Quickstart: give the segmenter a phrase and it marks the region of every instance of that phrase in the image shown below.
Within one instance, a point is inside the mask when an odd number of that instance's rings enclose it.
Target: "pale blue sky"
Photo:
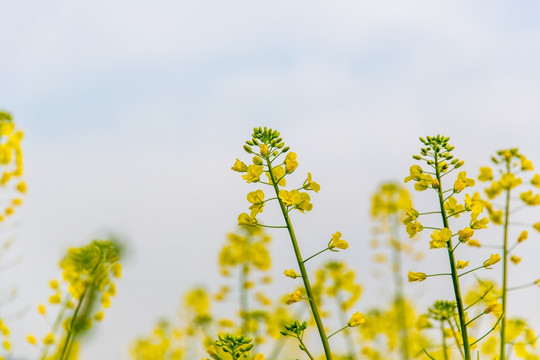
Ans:
[[[21,289],[20,299],[32,306],[47,298],[46,281],[57,273],[56,263],[67,247],[113,231],[126,237],[130,250],[119,292],[101,328],[88,345],[83,359],[126,359],[129,340],[149,330],[156,319],[163,314],[172,316],[183,292],[192,284],[215,281],[215,257],[208,258],[207,249],[218,249],[226,232],[234,229],[237,214],[246,210],[245,193],[252,190],[229,170],[253,127],[261,125],[277,128],[299,156],[301,174],[310,171],[323,187],[314,200],[314,212],[297,220],[306,237],[321,241],[304,245],[306,254],[319,248],[338,228],[351,243],[351,253],[342,255],[366,272],[370,268],[362,253],[368,238],[368,200],[379,181],[406,177],[412,153],[420,146],[416,137],[440,132],[452,137],[458,155],[469,162],[471,172],[488,161],[490,153],[502,147],[518,146],[540,167],[538,136],[540,132],[540,41],[539,4],[535,2],[465,1],[290,2],[144,1],[91,1],[14,1],[0,3],[0,107],[12,112],[26,135],[24,142],[29,190],[14,251],[25,260],[13,271]],[[289,248],[286,239],[275,233],[275,250]],[[37,326],[35,314],[29,314],[20,328]],[[292,258],[275,265],[276,275],[289,265]]]

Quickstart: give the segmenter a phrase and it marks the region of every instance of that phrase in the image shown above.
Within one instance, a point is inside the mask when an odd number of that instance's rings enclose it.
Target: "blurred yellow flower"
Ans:
[[[296,290],[296,291],[292,293],[287,295],[287,298],[285,302],[288,305],[298,302],[300,302],[302,299],[302,293],[298,290]]]

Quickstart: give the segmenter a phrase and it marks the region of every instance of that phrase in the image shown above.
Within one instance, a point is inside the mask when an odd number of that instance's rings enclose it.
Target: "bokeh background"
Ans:
[[[540,168],[540,21],[540,3],[529,1],[370,1],[163,1],[116,0],[74,1],[0,1],[0,107],[13,113],[18,126],[25,131],[24,147],[28,193],[16,224],[16,245],[2,260],[11,265],[2,274],[3,286],[18,285],[17,303],[2,307],[3,316],[30,309],[12,328],[20,336],[14,351],[31,358],[34,353],[22,340],[27,332],[46,332],[47,326],[35,313],[35,306],[48,298],[47,281],[58,275],[57,262],[68,247],[113,234],[123,238],[127,247],[123,280],[118,283],[118,296],[84,349],[82,359],[127,359],[130,341],[149,331],[159,316],[173,317],[186,289],[196,284],[218,284],[216,256],[226,233],[235,229],[237,215],[248,207],[244,194],[255,189],[230,170],[236,157],[247,159],[241,148],[255,125],[276,128],[299,156],[298,182],[310,171],[323,190],[313,198],[314,210],[295,219],[305,255],[324,247],[332,233],[339,229],[352,248],[339,256],[358,269],[366,292],[358,309],[363,310],[383,296],[371,274],[369,205],[371,194],[382,180],[402,181],[419,146],[418,136],[441,133],[451,137],[457,156],[467,161],[465,169],[474,175],[496,149],[518,146]],[[540,269],[533,255],[540,252],[538,233],[527,245],[527,256],[513,274],[516,284],[539,277]],[[527,289],[509,308],[518,315],[524,304],[539,303],[540,289]],[[288,255],[290,246],[284,232],[274,234],[273,252]],[[281,256],[274,264],[275,275],[292,266],[292,255]],[[540,328],[538,306],[525,314]],[[421,292],[419,283],[407,291]],[[428,236],[424,233],[424,249],[428,248]]]

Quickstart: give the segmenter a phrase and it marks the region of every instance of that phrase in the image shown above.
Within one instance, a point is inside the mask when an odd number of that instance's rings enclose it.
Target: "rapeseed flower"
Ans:
[[[414,282],[418,281],[419,282],[423,281],[427,278],[427,274],[426,274],[422,272],[415,272],[409,271],[408,276],[408,281],[410,282]]]
[[[432,241],[430,241],[430,249],[433,249],[446,247],[447,243],[451,238],[452,234],[451,230],[447,228],[444,228],[439,231],[435,230],[431,235]]]
[[[360,313],[361,312],[355,312],[349,320],[348,322],[348,326],[351,327],[356,327],[364,323],[365,323],[365,315]]]

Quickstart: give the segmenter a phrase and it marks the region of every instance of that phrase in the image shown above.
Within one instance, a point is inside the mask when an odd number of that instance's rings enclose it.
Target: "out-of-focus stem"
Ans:
[[[395,287],[394,301],[397,309],[397,317],[398,331],[400,335],[400,347],[402,360],[409,360],[409,338],[407,318],[407,312],[405,304],[404,289],[402,273],[402,267],[401,248],[399,240],[399,219],[397,214],[392,215],[391,236],[392,260],[392,270],[394,279]]]
[[[248,335],[248,314],[249,310],[248,289],[246,288],[248,280],[249,266],[246,260],[242,265],[242,267],[240,270],[240,302],[241,324],[241,329],[243,334]]]
[[[348,353],[346,358],[349,360],[356,360],[354,340],[352,339],[350,331],[347,326],[343,330]],[[335,300],[337,304],[339,317],[342,324],[346,324],[347,320],[346,315],[341,306],[343,302],[341,293],[338,289]]]

